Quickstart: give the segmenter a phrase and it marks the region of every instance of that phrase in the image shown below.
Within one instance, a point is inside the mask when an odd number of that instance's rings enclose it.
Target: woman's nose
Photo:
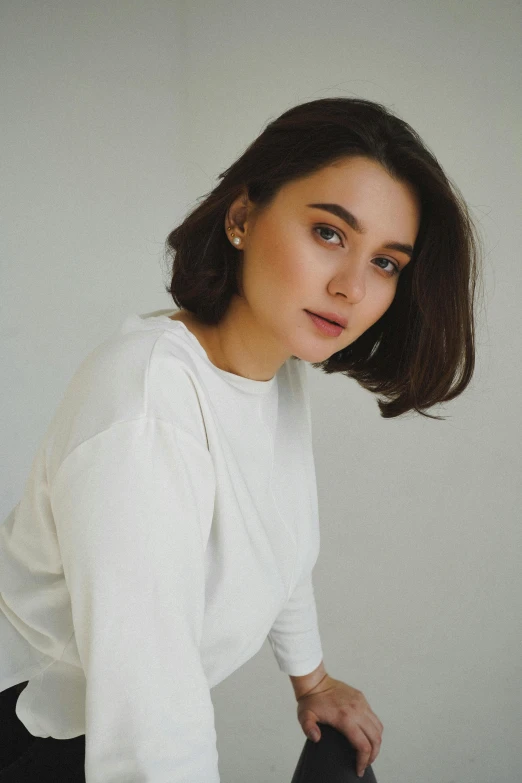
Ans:
[[[366,282],[363,267],[359,264],[354,263],[345,266],[338,274],[335,279],[336,292],[341,292],[346,296],[347,300],[354,304],[359,302],[364,298],[366,291]]]

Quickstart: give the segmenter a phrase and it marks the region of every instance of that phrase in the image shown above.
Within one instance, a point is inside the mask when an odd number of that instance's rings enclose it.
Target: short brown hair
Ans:
[[[166,239],[165,252],[172,260],[170,285],[166,287],[177,306],[192,312],[203,324],[219,324],[233,295],[240,295],[241,252],[231,245],[223,229],[228,208],[246,187],[250,199],[260,209],[268,207],[282,186],[300,177],[310,175],[328,164],[360,155],[380,163],[392,178],[413,185],[420,201],[421,220],[412,258],[400,274],[394,299],[380,319],[348,346],[323,361],[311,364],[328,374],[339,372],[355,379],[362,387],[388,399],[377,399],[382,418],[392,418],[413,410],[429,418],[444,419],[424,413],[428,407],[457,397],[469,385],[475,366],[474,300],[479,268],[479,238],[463,197],[416,132],[405,122],[382,105],[365,99],[337,97],[315,100],[292,107],[270,123],[237,160],[218,177],[221,181]]]

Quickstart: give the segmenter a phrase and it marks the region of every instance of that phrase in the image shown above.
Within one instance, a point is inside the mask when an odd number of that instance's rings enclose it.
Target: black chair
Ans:
[[[358,778],[356,766],[356,750],[345,736],[339,731],[327,724],[317,723],[321,733],[321,739],[316,743],[309,739],[306,740],[292,779],[291,783],[356,783],[377,783],[374,773],[371,766],[367,767],[362,778]]]

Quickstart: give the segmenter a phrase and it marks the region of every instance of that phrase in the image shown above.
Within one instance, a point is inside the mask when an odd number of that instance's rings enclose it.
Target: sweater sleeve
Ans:
[[[52,483],[51,500],[66,581],[71,596],[72,616],[78,650],[86,678],[85,724],[86,744],[85,783],[219,783],[219,776],[213,704],[200,655],[205,596],[204,550],[213,511],[215,480],[212,459],[205,445],[167,420],[146,417],[117,423],[76,447],[62,462]]]
[[[313,587],[312,572],[307,569],[301,577],[287,602],[276,618],[267,636],[280,670],[288,675],[299,676],[309,674],[317,668],[323,659],[323,654]]]

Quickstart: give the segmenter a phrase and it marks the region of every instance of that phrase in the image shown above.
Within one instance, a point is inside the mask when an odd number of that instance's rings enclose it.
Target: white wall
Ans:
[[[127,314],[170,307],[162,251],[167,233],[271,119],[299,101],[341,95],[379,100],[394,109],[420,133],[471,206],[485,244],[485,312],[478,311],[477,368],[472,385],[459,399],[432,411],[448,417],[443,423],[414,416],[382,420],[373,396],[342,376],[325,376],[309,366],[321,526],[321,553],[314,574],[327,671],[363,691],[385,726],[382,750],[373,768],[380,783],[508,783],[522,778],[520,656],[522,635],[520,404],[522,331],[520,41],[522,6],[517,2],[411,0],[316,3],[309,0],[250,2],[24,2],[4,1],[1,6],[3,195],[1,344],[3,452],[7,458],[1,500],[5,515],[18,499],[36,447],[73,372],[87,352],[115,329]],[[289,781],[304,742],[288,677],[278,670],[267,643],[258,655],[213,691],[222,780],[228,783]]]

